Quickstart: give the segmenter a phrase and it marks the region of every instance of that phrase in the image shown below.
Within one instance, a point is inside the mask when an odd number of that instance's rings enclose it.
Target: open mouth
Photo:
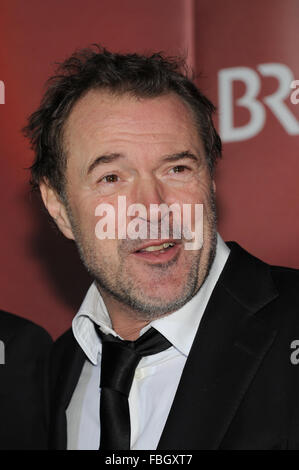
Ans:
[[[178,253],[182,244],[172,241],[163,241],[161,244],[161,241],[153,242],[149,242],[133,253],[136,257],[153,263],[164,263],[169,261],[173,259]]]
[[[167,250],[168,250],[174,246],[175,246],[175,243],[171,242],[166,242],[159,245],[151,245],[141,249],[137,251],[137,253],[148,252],[155,252],[163,253]]]

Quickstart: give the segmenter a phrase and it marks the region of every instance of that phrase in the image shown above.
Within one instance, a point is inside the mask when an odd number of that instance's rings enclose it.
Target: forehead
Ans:
[[[138,98],[129,94],[121,95],[115,95],[105,91],[91,90],[75,104],[66,122],[64,134],[64,142],[68,150],[74,150],[79,147],[83,150],[92,152],[94,145],[114,143],[115,144],[161,143],[186,144],[190,141],[201,146],[193,114],[187,105],[176,94],[168,94],[153,98]]]

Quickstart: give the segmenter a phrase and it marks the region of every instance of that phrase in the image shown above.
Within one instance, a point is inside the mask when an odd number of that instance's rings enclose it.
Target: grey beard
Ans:
[[[183,296],[165,304],[161,298],[161,303],[157,304],[146,300],[140,296],[137,296],[136,287],[130,279],[126,281],[125,286],[118,282],[112,281],[112,275],[109,276],[109,267],[106,265],[106,270],[96,264],[92,251],[88,246],[83,247],[83,238],[79,227],[73,217],[69,206],[66,203],[66,208],[73,230],[79,255],[86,269],[95,280],[98,290],[107,294],[117,301],[131,309],[134,313],[136,320],[151,321],[181,308],[196,295],[207,278],[214,260],[216,252],[217,238],[217,233],[216,229],[217,223],[217,218],[215,198],[215,193],[211,187],[210,200],[210,210],[208,216],[210,246],[208,258],[204,271],[204,278],[198,287],[198,276],[201,259],[202,251],[201,249],[194,258],[188,276]],[[176,262],[176,257],[168,263],[154,266],[162,273],[170,267],[170,265]]]

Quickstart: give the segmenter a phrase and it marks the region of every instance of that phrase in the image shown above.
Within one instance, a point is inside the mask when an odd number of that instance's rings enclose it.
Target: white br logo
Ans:
[[[291,85],[294,79],[293,73],[286,65],[278,63],[258,64],[257,69],[260,74],[265,77],[269,76],[274,77],[278,80],[278,88],[274,93],[263,98],[263,103],[257,99],[259,93],[261,88],[261,79],[257,72],[247,67],[233,67],[220,70],[218,75],[219,93],[219,120],[220,136],[224,142],[230,142],[239,141],[252,138],[260,132],[265,124],[266,115],[265,104],[270,109],[287,133],[291,135],[299,135],[299,122],[284,101],[290,95],[291,89]],[[244,125],[238,127],[234,127],[234,106],[241,106],[247,108],[250,114],[250,121]],[[246,89],[244,95],[233,103],[233,82],[237,80],[242,81],[245,85]]]
[[[5,86],[3,81],[1,79],[0,81],[0,104],[5,104]]]

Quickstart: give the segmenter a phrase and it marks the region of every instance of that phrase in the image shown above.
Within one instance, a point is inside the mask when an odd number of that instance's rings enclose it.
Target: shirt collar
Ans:
[[[168,339],[176,349],[186,356],[188,356],[197,330],[207,304],[223,268],[229,255],[230,250],[218,234],[217,239],[216,254],[209,273],[204,283],[194,297],[181,308],[174,312],[166,316],[153,321],[141,330],[140,334],[142,334],[152,326],[156,329]],[[118,336],[112,328],[111,321],[107,309],[95,283],[93,283],[90,287],[81,306],[72,323],[72,327],[75,338],[87,356],[93,364],[97,364],[99,351],[101,353],[101,343],[95,330],[95,324],[99,327],[106,333]]]
[[[217,239],[216,254],[209,273],[205,281],[195,296],[181,308],[171,314],[153,321],[151,324],[173,344],[173,346],[186,356],[188,356],[198,328],[208,302],[229,255],[230,250],[218,234]]]

